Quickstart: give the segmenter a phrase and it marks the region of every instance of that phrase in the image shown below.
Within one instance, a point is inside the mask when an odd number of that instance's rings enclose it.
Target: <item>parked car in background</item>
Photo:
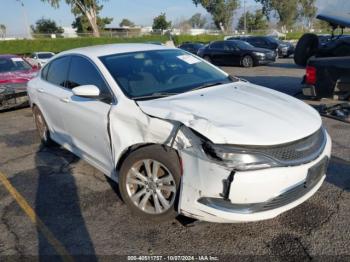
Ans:
[[[30,57],[33,61],[35,63],[39,66],[41,67],[45,65],[55,54],[56,53],[50,52],[34,52],[36,53],[32,53]]]
[[[258,86],[231,76],[206,61],[180,49],[148,44],[114,44],[81,48],[61,53],[48,63],[37,77],[29,82],[28,90],[36,124],[42,141],[47,145],[54,140],[68,150],[87,161],[118,183],[123,200],[133,212],[143,218],[155,221],[168,220],[180,214],[202,220],[214,222],[244,222],[270,219],[306,201],[320,188],[326,176],[327,165],[331,150],[331,139],[324,128],[319,114],[312,108],[298,99],[270,89]],[[240,42],[231,42],[239,46]]]
[[[27,89],[27,82],[31,79],[36,75],[38,71],[38,67],[30,65],[27,61],[20,57],[15,55],[0,55],[0,111],[16,107],[20,107],[28,104]]]
[[[331,57],[350,56],[350,36],[343,36],[343,29],[350,26],[350,20],[348,14],[344,15],[336,14],[320,14],[316,17],[320,20],[328,22],[333,29],[331,37],[325,36],[324,35],[318,36],[316,34],[308,33],[304,34],[299,40],[296,46],[294,60],[297,65],[304,66],[306,65],[309,58],[313,56],[318,57]],[[333,34],[338,27],[341,31],[340,35]]]
[[[184,42],[186,43],[183,43],[179,46],[177,47],[179,48],[192,53],[195,54],[197,54],[198,50],[206,45],[202,43],[188,42]]]
[[[245,41],[256,47],[263,48],[275,51],[278,55],[280,57],[288,57],[294,53],[294,47],[292,43],[282,41],[275,37],[271,36],[240,36],[236,37],[232,37],[227,39],[228,40],[240,40]]]
[[[227,40],[223,41],[218,41],[212,42],[208,45],[200,49],[197,54],[201,57],[208,61],[218,65],[233,65],[237,66],[250,67],[271,63],[276,60],[276,53],[268,49],[259,48],[255,47],[244,41],[238,40]]]

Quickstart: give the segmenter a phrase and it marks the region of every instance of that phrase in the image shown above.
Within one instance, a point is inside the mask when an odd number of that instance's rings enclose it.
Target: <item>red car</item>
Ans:
[[[27,89],[27,82],[31,79],[38,73],[39,69],[37,66],[33,66],[21,57],[14,55],[0,55],[0,111],[7,109],[16,107],[20,107],[28,104]]]

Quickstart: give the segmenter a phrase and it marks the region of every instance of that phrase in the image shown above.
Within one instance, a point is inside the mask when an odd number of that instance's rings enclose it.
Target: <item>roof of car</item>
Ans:
[[[158,50],[174,49],[175,48],[152,44],[136,43],[126,43],[124,44],[112,44],[100,45],[78,48],[62,52],[62,53],[59,54],[72,54],[72,53],[85,55],[91,57],[96,57],[105,56],[113,54],[124,53],[143,51]]]
[[[2,54],[4,55],[0,55],[0,58],[8,58],[19,57],[19,56],[11,54]]]

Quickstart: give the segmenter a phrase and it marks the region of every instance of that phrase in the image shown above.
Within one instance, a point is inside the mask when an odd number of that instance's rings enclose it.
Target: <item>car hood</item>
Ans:
[[[305,137],[317,131],[321,126],[321,119],[318,113],[312,108],[301,101],[273,90],[241,81],[237,82],[194,91],[158,99],[137,102],[142,111],[151,116],[165,119],[178,121],[200,133],[215,143],[222,144],[251,145],[276,145],[291,142]]]
[[[0,73],[0,84],[13,83],[25,83],[29,81],[31,79],[37,74],[38,70],[34,69],[30,70],[22,71],[17,71]]]

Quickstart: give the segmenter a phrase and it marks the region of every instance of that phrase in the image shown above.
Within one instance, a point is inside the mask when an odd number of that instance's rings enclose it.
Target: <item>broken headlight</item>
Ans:
[[[203,148],[205,152],[209,157],[217,162],[217,163],[222,164],[230,168],[241,171],[255,170],[260,169],[273,167],[280,166],[277,162],[271,158],[267,156],[257,152],[249,152],[249,150],[245,150],[241,148],[235,148],[234,146],[216,145],[207,142],[203,144]]]

